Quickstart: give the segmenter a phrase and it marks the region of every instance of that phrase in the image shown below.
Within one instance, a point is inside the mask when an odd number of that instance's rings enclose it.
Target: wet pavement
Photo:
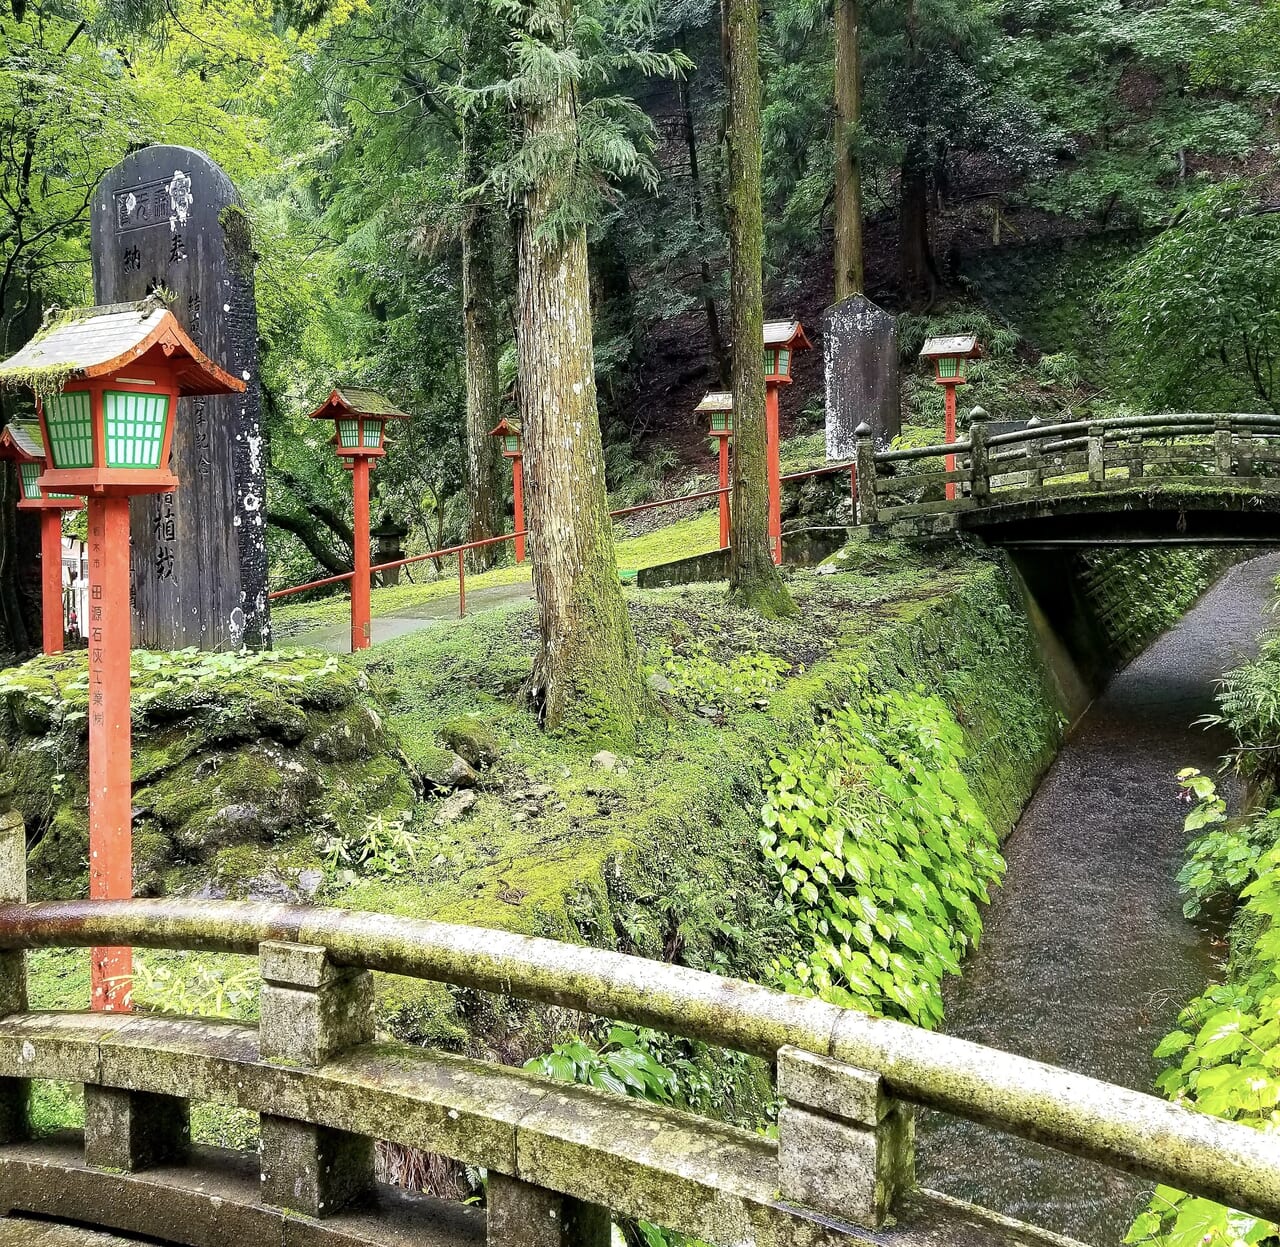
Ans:
[[[1009,873],[985,915],[983,944],[947,991],[947,1032],[1141,1090],[1149,1090],[1158,1066],[1150,1054],[1186,1002],[1215,974],[1212,937],[1183,917],[1175,879],[1187,841],[1175,775],[1185,765],[1214,769],[1227,744],[1224,736],[1192,724],[1212,709],[1216,678],[1253,655],[1257,633],[1275,622],[1269,611],[1280,555],[1268,555],[1233,568],[1176,627],[1116,676],[1074,730],[1005,847]],[[931,1113],[919,1128],[918,1171],[922,1183],[1099,1246],[1119,1242],[1150,1189],[1149,1184],[961,1120]]]

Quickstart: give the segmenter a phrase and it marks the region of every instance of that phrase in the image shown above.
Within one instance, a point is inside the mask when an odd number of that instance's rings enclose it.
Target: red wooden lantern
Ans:
[[[50,654],[62,652],[64,644],[64,622],[62,592],[62,512],[84,508],[83,499],[70,494],[56,494],[42,489],[38,482],[45,468],[45,449],[39,422],[13,420],[0,435],[0,457],[17,463],[22,487],[18,508],[22,510],[36,510],[40,513],[41,536],[43,653]]]
[[[965,365],[967,360],[982,355],[976,334],[967,334],[930,338],[925,341],[920,358],[934,362],[936,383],[944,387],[945,411],[945,443],[950,444],[956,442],[956,386],[966,383]],[[950,501],[956,497],[956,483],[948,481],[946,485],[946,496]],[[956,465],[955,454],[946,456],[946,471],[953,472]]]
[[[371,611],[369,473],[373,461],[385,455],[385,433],[388,420],[408,420],[408,414],[398,408],[379,392],[368,388],[344,385],[333,390],[323,404],[310,414],[310,418],[334,421],[335,429],[332,441],[343,465],[352,472],[353,492],[353,574],[351,584],[351,648],[353,652],[369,647],[371,639]]]
[[[719,487],[720,549],[728,548],[730,533],[730,506],[728,493],[730,444],[733,436],[733,394],[728,392],[707,392],[694,412],[707,415],[712,440],[717,449],[719,472]]]
[[[129,496],[169,492],[179,484],[168,467],[178,397],[242,392],[246,384],[218,367],[202,353],[159,299],[151,298],[140,302],[77,310],[58,318],[0,367],[0,383],[31,385],[36,392],[47,462],[36,482],[43,490],[87,495],[89,539],[89,780],[90,896],[95,899],[124,899],[132,894],[130,667],[131,629]],[[126,1009],[131,977],[131,949],[95,948],[91,955],[92,1005],[102,1010]]]
[[[525,526],[523,496],[523,449],[521,425],[517,422],[504,418],[490,431],[490,435],[500,440],[503,456],[511,460],[513,473],[513,512],[515,557],[517,564],[525,560]]]
[[[767,451],[769,486],[769,540],[774,563],[782,563],[779,402],[779,387],[791,384],[794,356],[799,351],[811,349],[811,345],[799,321],[768,321],[763,325],[764,363],[766,390]]]

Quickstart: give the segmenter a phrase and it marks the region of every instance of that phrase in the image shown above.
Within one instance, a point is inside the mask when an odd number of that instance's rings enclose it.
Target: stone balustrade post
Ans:
[[[970,496],[975,502],[984,503],[990,498],[990,464],[987,443],[988,429],[986,423],[986,413],[980,408],[974,408],[971,414],[970,437]]]
[[[273,1063],[314,1068],[321,1066],[346,1048],[371,1041],[374,1033],[374,997],[371,973],[333,965],[325,948],[270,940],[260,945],[259,956],[262,979],[259,1042],[261,1059]],[[366,1196],[374,1181],[374,1155],[372,1138],[263,1113],[261,1117],[262,1198],[265,1203],[313,1217],[331,1215]]]
[[[1043,478],[1044,458],[1040,448],[1042,443],[1038,440],[1029,440],[1026,444],[1027,467],[1026,472],[1026,483],[1027,487],[1040,488],[1043,484]],[[1033,415],[1027,422],[1027,429],[1038,428],[1042,423],[1039,417]]]
[[[1088,431],[1088,443],[1087,452],[1088,474],[1090,481],[1101,482],[1105,480],[1105,430],[1097,426],[1091,426]]]
[[[190,1150],[189,1102],[180,1097],[88,1084],[84,1085],[84,1153],[86,1163],[94,1167],[121,1172],[132,1172],[183,1162]]]
[[[864,422],[858,425],[855,431],[855,449],[857,492],[857,523],[871,524],[876,522],[878,511],[876,493],[875,445],[871,427]]]
[[[873,1229],[882,1225],[896,1197],[914,1185],[914,1122],[911,1108],[891,1097],[880,1075],[798,1049],[784,1046],[778,1053],[777,1084],[782,1103],[778,1125],[779,1192],[782,1199]]]
[[[21,815],[14,810],[0,816],[0,901],[7,903],[25,903],[27,899],[27,856],[25,826]],[[27,1136],[28,1130],[27,1107],[30,1083],[27,1079],[3,1078],[0,1082],[0,1143],[17,1141]],[[25,1012],[27,1006],[25,951],[19,950],[0,953],[0,1015]]]
[[[1235,474],[1235,445],[1234,434],[1228,420],[1217,420],[1215,424],[1214,442],[1215,448],[1216,472],[1221,475],[1230,476]]]
[[[486,1247],[610,1247],[612,1228],[609,1211],[597,1205],[574,1199],[494,1171],[489,1171],[486,1196]]]

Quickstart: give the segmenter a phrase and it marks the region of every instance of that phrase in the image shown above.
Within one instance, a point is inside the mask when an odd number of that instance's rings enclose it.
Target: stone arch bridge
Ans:
[[[1280,415],[1193,413],[1037,424],[1007,432],[992,432],[984,420],[974,420],[967,440],[929,447],[876,451],[867,426],[860,426],[855,463],[858,533],[863,537],[930,539],[969,532],[994,545],[1048,548],[1119,545],[1264,545],[1280,543]],[[949,487],[955,498],[939,499]]]
[[[916,1186],[912,1164],[912,1115],[917,1105],[956,1114],[1268,1217],[1280,1219],[1280,1150],[1274,1137],[1062,1069],[806,998],[629,956],[493,931],[333,909],[172,899],[25,904],[25,838],[19,818],[0,819],[0,1243],[37,1247],[90,1247],[136,1241],[199,1247],[609,1247],[612,1220],[644,1220],[719,1247],[934,1247],[955,1244],[1071,1247],[1062,1238]],[[450,1053],[375,1040],[371,971],[412,976],[662,1030],[753,1055],[773,1067],[780,1106],[776,1140],[692,1114]],[[258,1026],[207,1018],[30,1010],[25,998],[25,949],[114,945],[256,955],[262,980]],[[381,1138],[486,1169],[484,1209],[380,1186],[373,1178],[373,1142]],[[191,1145],[188,1108],[201,1101],[249,1109],[261,1118],[261,1152],[242,1154]],[[84,1134],[32,1139],[25,1107],[33,1078],[84,1085]]]

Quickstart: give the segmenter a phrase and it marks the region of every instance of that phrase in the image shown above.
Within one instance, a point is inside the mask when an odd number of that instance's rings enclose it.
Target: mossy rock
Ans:
[[[440,738],[447,747],[474,767],[483,768],[491,766],[498,760],[501,751],[498,740],[489,727],[478,716],[462,715],[449,721],[440,728]]]
[[[353,830],[374,814],[390,811],[397,817],[414,804],[420,785],[387,720],[387,709],[368,673],[350,659],[299,650],[275,653],[134,652],[133,664],[135,891],[156,894],[173,882],[173,866],[207,865],[224,850],[239,845],[274,846],[297,838],[311,844],[317,829]],[[0,673],[0,752],[10,805],[22,814],[29,830],[33,895],[64,896],[84,892],[87,854],[87,666],[84,652],[36,659]]]

